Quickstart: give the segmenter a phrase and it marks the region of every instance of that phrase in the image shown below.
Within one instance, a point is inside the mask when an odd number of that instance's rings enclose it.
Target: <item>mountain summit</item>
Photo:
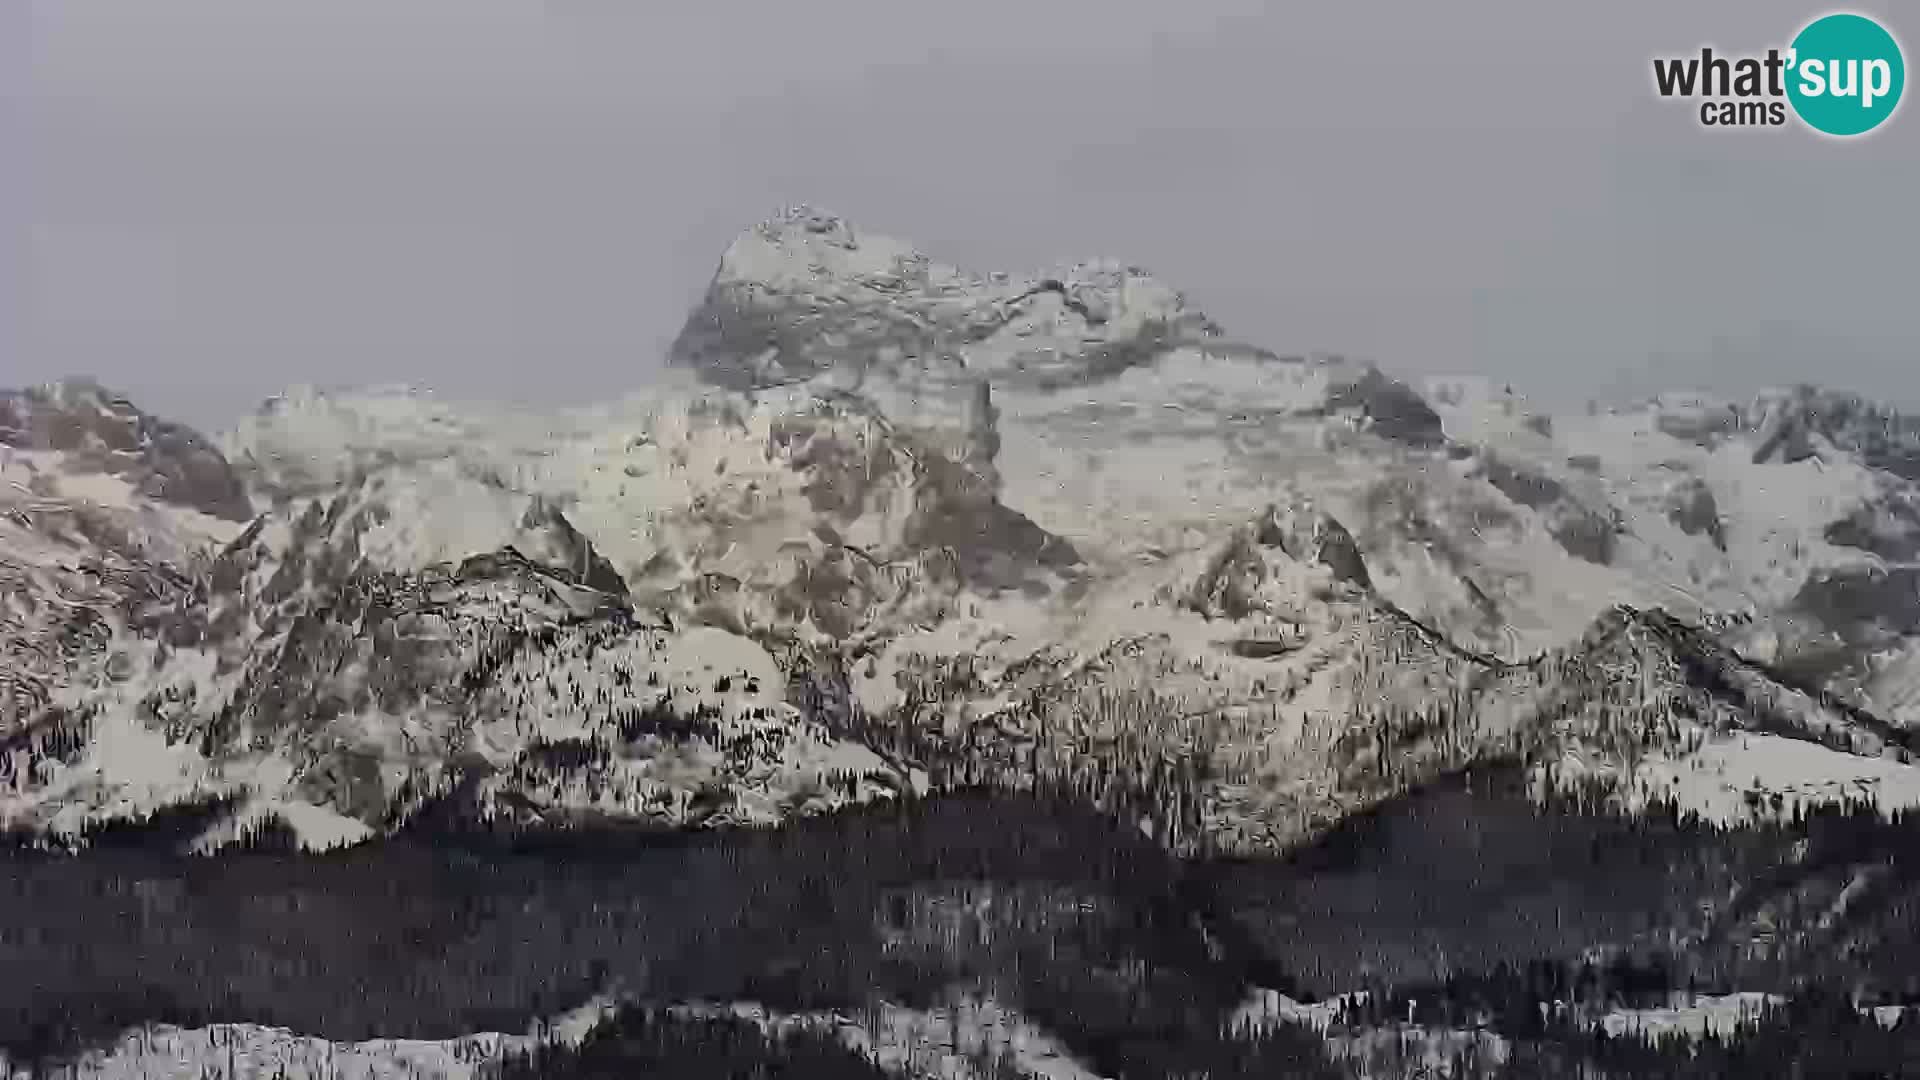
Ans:
[[[1066,385],[1112,375],[1150,360],[1177,341],[1211,339],[1219,329],[1176,292],[1139,269],[1106,262],[1076,264],[1047,276],[976,275],[936,262],[897,240],[867,233],[846,220],[815,208],[796,207],[747,231],[728,248],[701,303],[694,309],[670,352],[670,362],[697,370],[717,386],[765,388],[836,373],[857,389],[870,377],[933,386],[992,378],[1006,385]]]

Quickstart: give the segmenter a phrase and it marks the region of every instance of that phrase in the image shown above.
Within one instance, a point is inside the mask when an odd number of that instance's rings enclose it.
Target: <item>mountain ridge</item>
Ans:
[[[1846,396],[1794,390],[1743,410],[1674,402],[1569,421],[1459,379],[1418,390],[1369,366],[1245,347],[1147,272],[1107,260],[1028,277],[962,272],[815,208],[798,207],[746,232],[729,250],[668,358],[694,382],[566,417],[472,415],[414,391],[298,391],[274,400],[219,441],[149,420],[101,388],[13,393],[11,459],[45,473],[34,499],[98,511],[72,450],[66,411],[153,431],[249,501],[197,499],[246,529],[169,526],[121,545],[140,560],[118,586],[83,573],[93,644],[49,667],[60,602],[37,603],[34,628],[9,623],[8,648],[38,674],[13,707],[5,817],[48,829],[238,785],[261,815],[305,816],[322,845],[388,827],[483,761],[491,813],[655,815],[682,825],[697,793],[702,822],[764,824],[958,777],[1066,785],[1141,818],[1169,843],[1279,851],[1396,790],[1522,743],[1544,764],[1559,748],[1631,786],[1650,746],[1669,768],[1741,731],[1775,736],[1849,757],[1902,757],[1907,676],[1880,656],[1910,647],[1907,629],[1846,599],[1901,548],[1909,484],[1898,417]],[[176,776],[115,778],[107,731],[175,760]],[[493,641],[542,641],[565,678],[533,688]],[[1836,632],[1844,654],[1814,679],[1776,678]],[[1673,709],[1694,715],[1660,739],[1620,717]],[[1817,546],[1825,562],[1796,582],[1780,554]],[[127,470],[133,514],[164,493]],[[65,549],[100,563],[109,547],[83,534]],[[54,596],[57,556],[46,556],[33,596]],[[1658,706],[1620,700],[1616,669]]]

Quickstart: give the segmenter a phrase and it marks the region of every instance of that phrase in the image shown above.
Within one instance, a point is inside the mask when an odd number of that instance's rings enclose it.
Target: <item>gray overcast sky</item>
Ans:
[[[1478,371],[1560,400],[1674,384],[1736,389],[1808,377],[1918,403],[1920,116],[1909,102],[1886,130],[1849,144],[1795,130],[1703,131],[1689,106],[1651,98],[1651,56],[1783,44],[1819,5],[1755,0],[1715,3],[1260,4],[1254,0],[981,0],[939,5],[908,0],[550,0],[167,0],[0,2],[0,384],[92,372],[157,410],[215,426],[290,382],[416,381],[455,396],[562,402],[589,401],[644,383],[732,234],[785,202],[811,201],[966,266],[1020,270],[1062,257],[1106,254],[1153,267],[1240,337],[1283,350],[1338,350],[1407,374]],[[1920,9],[1864,2],[1909,43],[1920,42]]]

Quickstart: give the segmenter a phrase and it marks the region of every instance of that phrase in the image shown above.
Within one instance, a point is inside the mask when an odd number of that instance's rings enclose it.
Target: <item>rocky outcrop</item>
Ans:
[[[1675,483],[1667,493],[1667,518],[1687,535],[1707,537],[1719,550],[1725,551],[1727,538],[1717,501],[1710,486],[1699,477],[1687,477]]]
[[[997,496],[1000,489],[998,458],[1001,446],[1001,437],[998,429],[999,411],[994,405],[990,383],[982,379],[975,387],[966,412],[966,442],[960,461],[985,481]]]
[[[1418,393],[1405,384],[1369,367],[1353,378],[1333,386],[1326,397],[1326,408],[1335,412],[1350,410],[1365,418],[1371,430],[1383,437],[1418,448],[1436,448],[1445,444],[1445,434],[1440,417]]]
[[[1539,514],[1549,534],[1570,555],[1598,565],[1612,564],[1621,527],[1615,517],[1578,497],[1556,478],[1539,471],[1520,467],[1490,454],[1482,462],[1484,478],[1510,500]]]
[[[1254,536],[1261,546],[1278,548],[1291,557],[1302,562],[1324,566],[1331,572],[1333,580],[1367,590],[1373,585],[1360,547],[1346,527],[1330,514],[1292,506],[1272,506],[1258,522]]]
[[[1621,529],[1615,517],[1572,502],[1555,503],[1549,515],[1547,525],[1549,533],[1564,550],[1575,557],[1597,565],[1611,565],[1614,561]]]
[[[1920,492],[1902,487],[1880,492],[1876,497],[1853,508],[1843,516],[1827,524],[1822,531],[1823,539],[1834,545],[1860,550],[1892,563],[1912,563],[1920,560]]]
[[[1497,457],[1489,456],[1484,462],[1484,474],[1489,483],[1520,505],[1535,509],[1545,508],[1568,497],[1567,488],[1549,476],[1517,467]]]

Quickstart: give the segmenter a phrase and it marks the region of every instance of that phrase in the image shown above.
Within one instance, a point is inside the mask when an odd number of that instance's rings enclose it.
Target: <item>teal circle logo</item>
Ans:
[[[1872,19],[1851,12],[1823,16],[1804,27],[1792,41],[1789,54],[1787,96],[1795,112],[1807,125],[1824,134],[1844,137],[1865,134],[1884,123],[1898,106],[1904,87],[1904,60],[1898,43],[1889,31]]]

